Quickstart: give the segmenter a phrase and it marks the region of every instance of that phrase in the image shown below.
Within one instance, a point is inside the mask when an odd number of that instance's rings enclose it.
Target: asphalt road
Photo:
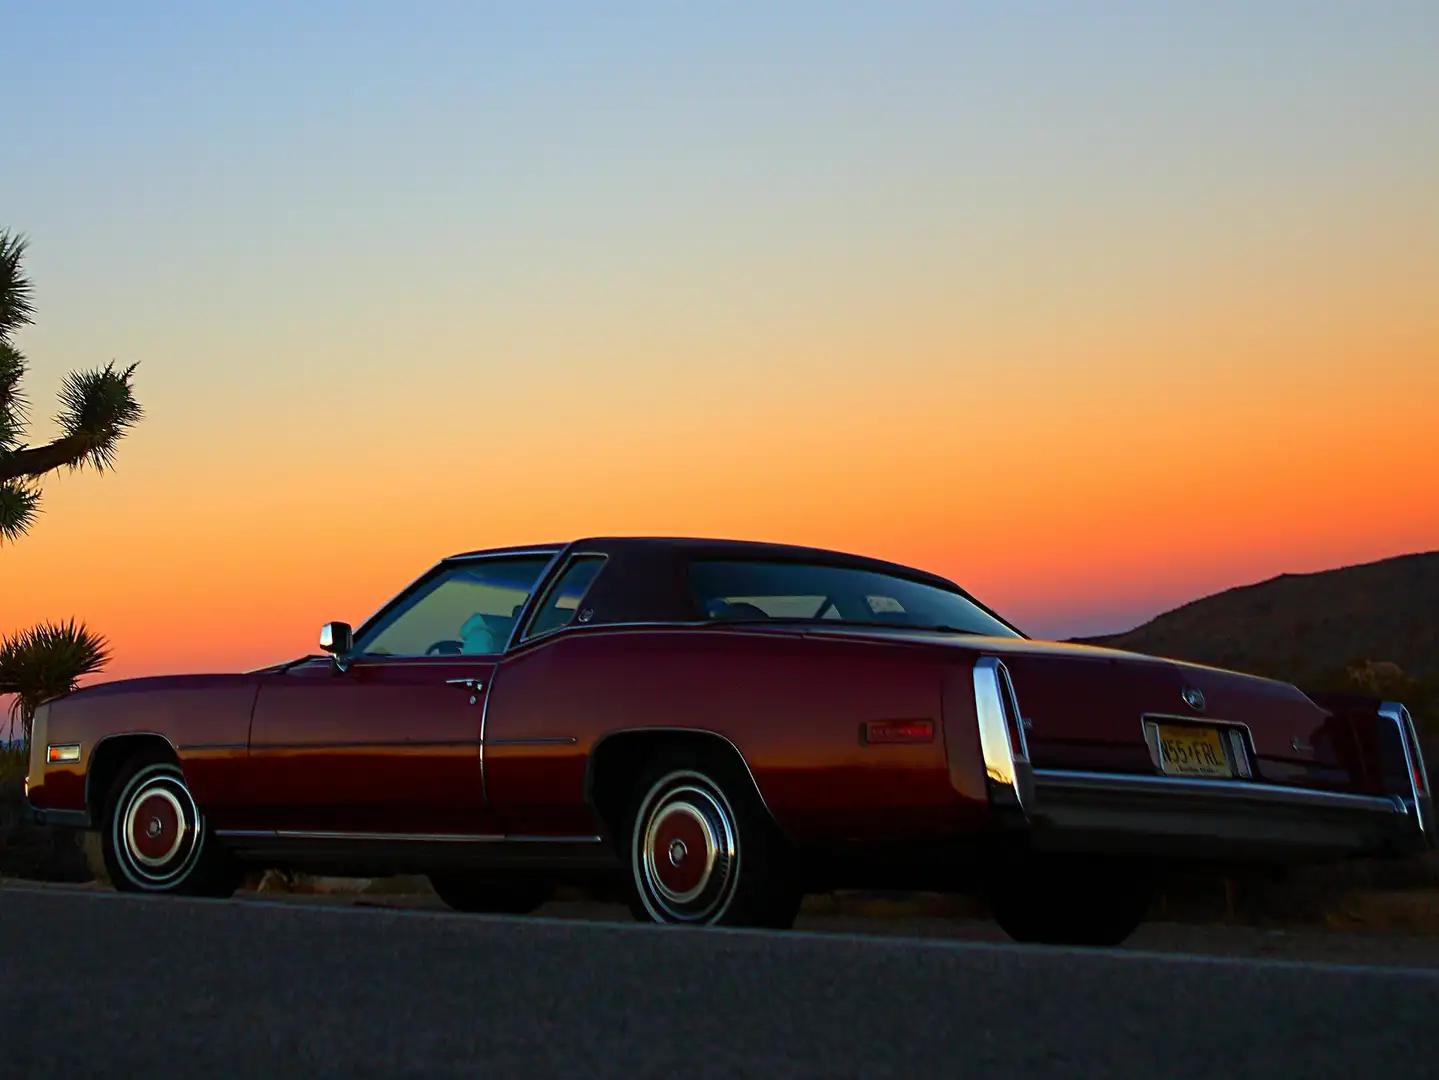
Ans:
[[[1034,947],[834,934],[698,931],[578,921],[496,918],[330,906],[135,898],[100,892],[0,888],[0,1075],[7,1077],[677,1077],[1264,1077],[1334,1077],[1427,1075],[1439,1061],[1439,971]]]

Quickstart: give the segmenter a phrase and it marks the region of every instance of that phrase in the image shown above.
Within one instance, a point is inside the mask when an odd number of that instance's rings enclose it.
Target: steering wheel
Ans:
[[[428,647],[425,656],[438,655],[461,655],[463,651],[463,641],[448,639],[435,642]]]

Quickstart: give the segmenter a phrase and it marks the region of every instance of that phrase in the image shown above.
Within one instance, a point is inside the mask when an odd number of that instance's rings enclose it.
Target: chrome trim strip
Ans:
[[[217,830],[214,835],[231,837],[289,839],[421,842],[448,842],[463,843],[496,842],[506,839],[500,834],[411,834],[279,829],[275,830]]]
[[[249,745],[245,742],[214,742],[208,743],[180,744],[176,749],[181,752],[190,751],[233,749],[245,749]]]
[[[441,559],[441,563],[460,563],[507,557],[540,556],[562,552],[576,541],[567,541],[559,544],[544,543],[533,545],[521,545],[513,547],[462,552],[446,556]]]
[[[442,747],[463,747],[479,745],[475,739],[461,739],[459,740],[427,740],[423,741],[401,740],[371,740],[279,743],[263,743],[251,744],[254,751],[261,752],[288,750],[323,750],[342,749],[349,750],[365,748],[384,749],[410,748],[423,749]]]
[[[1427,769],[1411,714],[1401,702],[1383,702],[1378,709],[1378,715],[1392,721],[1398,730],[1403,748],[1408,782],[1413,803],[1418,810],[1416,814],[1420,831],[1427,834],[1430,830],[1422,810],[1420,783],[1426,795],[1430,790]],[[1417,762],[1415,756],[1416,751],[1418,755]]]
[[[1222,802],[1246,802],[1299,807],[1362,811],[1410,816],[1412,803],[1398,795],[1377,796],[1290,787],[1253,781],[1215,780],[1170,776],[1084,772],[1070,770],[1036,769],[1034,774],[1041,804],[1044,788],[1111,792],[1117,794],[1202,796]]]
[[[1028,764],[1027,759],[1016,754],[1005,716],[1001,675],[1007,679],[1007,670],[997,657],[985,656],[976,661],[973,671],[974,692],[981,747],[992,799],[997,789],[1012,792],[1013,800],[1026,815],[1029,809],[1025,786],[1021,783],[1020,763]],[[1016,720],[1023,716],[1016,707]]]
[[[677,620],[637,620],[592,622],[588,623],[571,622],[535,637],[511,643],[510,648],[523,649],[545,643],[560,635],[617,630],[650,629],[718,631],[736,635],[745,633],[770,636],[781,634],[809,635],[820,633],[839,635],[845,632],[845,627],[826,627],[822,620],[775,620],[773,624],[744,622],[738,623],[715,619]],[[932,634],[936,632],[918,628],[874,623],[872,629]],[[955,635],[960,641],[970,635]],[[895,637],[895,642],[902,642],[905,638]],[[1016,637],[1015,641],[1030,640]],[[848,630],[862,630],[858,626]]]
[[[603,837],[596,835],[550,836],[546,835],[516,834],[504,837],[507,842],[526,843],[600,843]]]
[[[421,834],[294,830],[283,829],[272,830],[216,829],[213,834],[220,837],[234,838],[265,839],[344,840],[387,842],[498,843],[510,842],[527,843],[541,842],[550,843],[598,843],[602,838],[596,835],[551,836],[520,834],[512,835],[490,834]]]

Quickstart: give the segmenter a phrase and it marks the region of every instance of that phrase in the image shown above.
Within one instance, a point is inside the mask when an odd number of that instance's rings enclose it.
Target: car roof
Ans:
[[[864,568],[926,580],[951,589],[958,589],[957,583],[938,575],[910,566],[862,555],[817,547],[752,540],[700,537],[615,535],[611,536],[593,536],[561,543],[518,545],[470,551],[448,556],[445,561],[528,554],[554,554],[566,549],[590,548],[610,552],[620,548],[637,553],[642,550],[716,558],[807,560]]]
[[[680,583],[686,565],[692,561],[737,559],[749,561],[810,562],[887,574],[959,594],[1023,638],[1019,629],[950,579],[907,565],[861,555],[816,547],[762,541],[718,538],[632,535],[628,536],[593,536],[564,542],[524,544],[460,552],[441,559],[432,572],[457,563],[506,556],[545,556],[549,565],[540,579],[548,580],[554,566],[565,554],[605,556],[610,568],[594,585],[596,605],[609,613],[595,624],[614,622],[685,622],[690,616],[682,610],[687,592]],[[368,620],[378,619],[407,593],[403,592]]]

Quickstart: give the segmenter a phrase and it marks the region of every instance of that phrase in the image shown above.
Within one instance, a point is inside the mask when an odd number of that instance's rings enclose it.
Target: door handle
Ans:
[[[463,688],[472,692],[477,693],[483,689],[483,683],[480,679],[474,678],[457,678],[446,680],[446,684]]]

